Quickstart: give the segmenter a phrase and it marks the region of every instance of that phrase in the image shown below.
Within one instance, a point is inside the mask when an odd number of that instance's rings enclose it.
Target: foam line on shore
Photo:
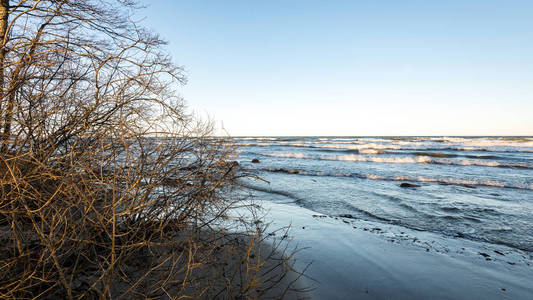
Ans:
[[[296,254],[297,267],[302,269],[312,262],[306,275],[317,280],[311,295],[314,299],[473,299],[528,299],[533,290],[530,283],[533,277],[531,258],[520,251],[504,246],[456,238],[444,237],[437,234],[407,229],[401,226],[351,219],[337,219],[322,215],[304,208],[269,202],[264,202],[263,207],[271,213],[269,222],[278,227],[291,225],[293,229],[291,233],[294,244],[306,249]]]

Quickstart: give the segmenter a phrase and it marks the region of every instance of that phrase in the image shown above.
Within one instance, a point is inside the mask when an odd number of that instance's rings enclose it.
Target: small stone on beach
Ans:
[[[313,218],[325,218],[328,216],[324,215],[312,215]]]
[[[413,188],[420,187],[420,185],[413,184],[409,183],[402,183],[401,182],[400,187],[405,188]]]

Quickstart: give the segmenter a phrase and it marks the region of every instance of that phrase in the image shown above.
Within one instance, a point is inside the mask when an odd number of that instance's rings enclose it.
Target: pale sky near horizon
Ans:
[[[397,1],[393,0],[313,1],[281,0],[259,1],[144,0],[148,8],[139,12],[138,16],[145,16],[144,24],[160,34],[170,44],[166,47],[178,65],[184,66],[189,83],[179,90],[190,107],[201,115],[208,115],[220,122],[230,135],[345,135],[533,135],[533,1],[501,0]]]

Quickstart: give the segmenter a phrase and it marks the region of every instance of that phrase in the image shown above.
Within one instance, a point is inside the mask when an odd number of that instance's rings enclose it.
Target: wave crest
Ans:
[[[448,165],[471,166],[491,167],[512,168],[516,168],[533,169],[533,166],[522,164],[509,164],[496,161],[478,160],[462,160],[438,159],[423,155],[412,157],[383,157],[359,155],[311,155],[303,153],[292,153],[266,153],[262,155],[273,157],[284,158],[307,159],[321,160],[338,161],[366,162],[381,163],[404,164],[433,164]]]
[[[492,187],[505,188],[524,189],[533,190],[533,184],[529,184],[524,182],[504,183],[496,181],[486,180],[468,180],[464,179],[444,178],[433,178],[421,176],[416,177],[406,176],[389,177],[372,174],[367,174],[361,176],[361,177],[373,180],[394,181],[400,181],[423,182],[435,183],[444,184],[466,186],[481,186]]]
[[[336,177],[354,177],[362,179],[366,179],[382,181],[415,182],[437,183],[444,185],[473,186],[495,187],[500,188],[522,189],[529,190],[533,190],[533,183],[521,182],[515,182],[505,183],[492,180],[476,180],[447,178],[436,178],[421,176],[402,176],[390,177],[373,174],[360,174],[336,172],[332,173],[321,171],[314,171],[299,169],[266,168],[265,168],[259,169],[247,169],[250,171],[256,170],[275,173],[283,173],[291,175],[313,176]]]

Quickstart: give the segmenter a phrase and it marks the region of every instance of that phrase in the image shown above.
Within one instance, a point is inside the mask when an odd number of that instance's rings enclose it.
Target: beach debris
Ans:
[[[327,216],[325,215],[319,215],[313,214],[312,217],[315,218],[327,218]]]
[[[503,253],[497,250],[494,250],[493,252],[500,255],[505,256]]]
[[[251,162],[254,163],[260,163],[260,160],[256,158],[254,158],[254,160],[253,158]]]
[[[461,186],[472,189],[476,189],[476,187],[472,185],[466,184],[462,184]]]
[[[272,172],[278,172],[290,174],[299,174],[300,172],[299,170],[293,169],[287,169],[280,168],[276,169],[273,169]]]
[[[340,214],[339,217],[346,218],[356,219],[355,218],[353,215],[349,214]]]
[[[420,185],[408,183],[403,182],[405,183],[401,183],[400,186],[400,187],[405,188],[413,188],[420,187]]]
[[[484,257],[486,257],[484,258],[488,261],[491,261],[492,260],[489,254],[483,252],[479,252],[480,255]]]

